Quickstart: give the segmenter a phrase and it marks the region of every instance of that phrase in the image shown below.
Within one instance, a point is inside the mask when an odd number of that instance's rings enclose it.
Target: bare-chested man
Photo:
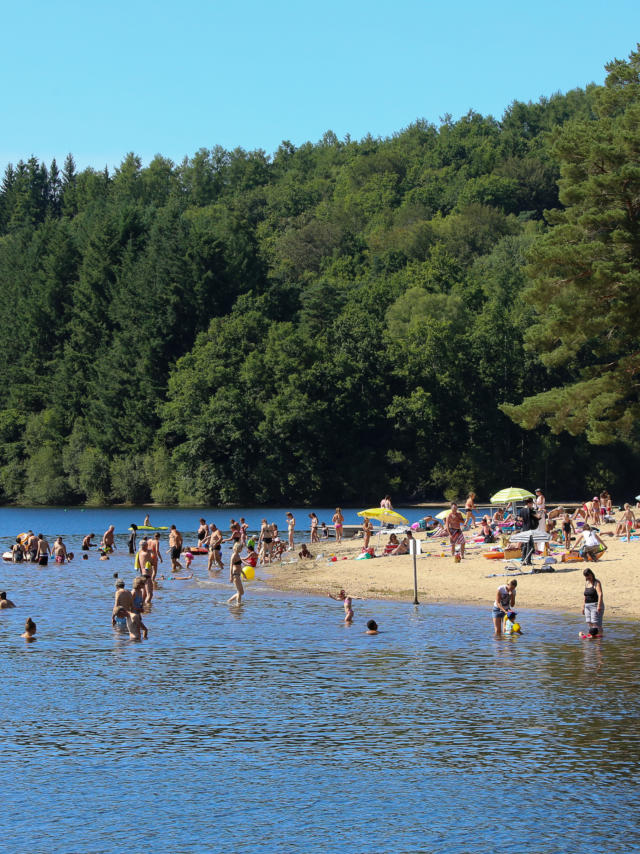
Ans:
[[[148,542],[147,538],[143,538],[140,543],[139,549],[134,562],[134,567],[142,574],[147,566],[152,567],[152,557],[148,547]]]
[[[457,504],[452,503],[450,511],[445,520],[445,529],[449,535],[451,549],[451,553],[455,558],[456,546],[460,545],[460,556],[464,559],[465,542],[465,538],[462,532],[462,527],[464,520],[463,516],[458,510]]]
[[[66,547],[63,541],[61,536],[58,536],[55,541],[52,549],[52,553],[55,559],[55,562],[59,564],[64,564],[67,559],[67,552]]]
[[[40,566],[47,566],[52,551],[50,546],[43,534],[38,534],[36,561]]]
[[[115,529],[115,525],[110,525],[103,535],[101,545],[104,551],[107,552],[113,551],[116,548],[115,543],[115,534],[114,536]]]
[[[182,549],[183,539],[181,534],[173,523],[170,528],[169,539],[169,550],[171,563],[173,572],[177,572],[181,567],[179,563],[179,559]]]
[[[207,570],[211,571],[214,563],[221,570],[224,568],[221,556],[222,552],[221,545],[223,537],[221,532],[214,523],[210,523],[210,533],[208,539],[208,547],[209,551],[208,556],[208,563]]]
[[[116,590],[114,604],[114,613],[119,609],[123,609],[128,612],[134,610],[133,594],[125,588],[125,584],[123,580],[118,580],[116,583]]]
[[[96,534],[92,533],[87,535],[83,539],[81,549],[84,551],[88,551],[93,545],[92,540]]]

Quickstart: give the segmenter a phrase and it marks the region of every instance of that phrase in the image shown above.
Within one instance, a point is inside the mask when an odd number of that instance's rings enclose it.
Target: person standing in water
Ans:
[[[160,547],[160,533],[156,532],[153,538],[147,540],[147,548],[149,553],[152,572],[152,579],[155,581],[157,575],[158,561],[163,562]]]
[[[51,548],[43,534],[38,534],[38,545],[36,558],[36,562],[41,566],[47,566],[49,558],[51,554]]]
[[[601,582],[597,579],[591,569],[587,568],[582,572],[586,582],[584,593],[584,600],[582,608],[582,612],[590,629],[597,628],[600,635],[602,634],[603,628],[604,600]]]
[[[494,624],[494,633],[496,637],[501,637],[504,618],[509,612],[513,610],[515,605],[517,581],[511,578],[507,585],[502,585],[498,587],[495,600],[492,611],[492,617]]]
[[[143,523],[143,527],[149,528],[153,526],[151,526],[150,518],[149,514],[147,514],[144,519]]]
[[[183,540],[181,533],[176,528],[175,524],[172,524],[170,529],[169,538],[169,546],[172,571],[176,572],[181,568],[179,564],[179,558],[182,550]]]
[[[92,533],[87,535],[83,539],[81,549],[88,552],[93,545],[92,540],[96,534]]]
[[[310,526],[310,539],[311,543],[315,543],[319,542],[318,531],[319,521],[316,512],[312,512],[308,515],[311,521]]]
[[[199,522],[199,526],[197,532],[197,544],[200,549],[205,547],[210,533],[209,528],[204,518],[200,518]]]
[[[55,541],[52,552],[55,557],[55,562],[58,564],[63,564],[67,558],[67,552],[65,544],[64,544],[61,536],[58,536]]]
[[[352,606],[353,599],[359,598],[346,593],[342,588],[337,596],[330,593],[327,594],[330,599],[343,602],[345,615],[344,622],[348,624],[352,623],[354,617],[353,604]]]
[[[109,553],[115,549],[115,525],[110,525],[103,535],[101,545],[104,552]]]
[[[222,553],[221,545],[223,537],[221,532],[214,523],[210,523],[210,532],[208,540],[208,563],[207,567],[208,571],[212,571],[214,563],[220,571],[224,568],[221,555]]]
[[[132,555],[136,553],[137,532],[138,528],[136,524],[134,522],[129,526],[132,530],[128,540],[128,546],[129,554]],[[84,549],[84,543],[83,546]]]
[[[242,582],[243,573],[242,572],[242,560],[240,556],[241,545],[238,541],[233,547],[230,565],[230,583],[235,584],[236,592],[228,601],[229,604],[236,600],[237,605],[241,605],[244,592],[244,588]]]
[[[140,546],[134,561],[134,568],[142,574],[148,563],[151,568],[151,556],[149,552],[147,538],[143,538],[141,541]]]

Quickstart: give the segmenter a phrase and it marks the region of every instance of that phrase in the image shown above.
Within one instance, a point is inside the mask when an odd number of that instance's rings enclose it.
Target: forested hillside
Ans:
[[[525,293],[527,260],[553,229],[542,212],[562,207],[557,184],[563,158],[558,136],[571,126],[598,126],[598,86],[527,104],[514,102],[500,121],[473,113],[437,127],[420,121],[389,139],[339,140],[329,131],[318,144],[282,145],[271,158],[261,151],[203,149],[177,166],[159,155],[146,167],[131,153],[114,172],[75,169],[73,157],[47,167],[32,157],[6,170],[0,196],[0,279],[4,310],[0,319],[0,500],[33,503],[135,501],[224,503],[359,502],[389,491],[398,499],[442,498],[474,489],[482,496],[513,482],[571,498],[588,491],[632,489],[639,458],[628,444],[588,445],[585,424],[570,433],[519,427],[499,408],[577,380],[581,365],[545,358],[529,332],[543,308]],[[534,416],[515,409],[509,412],[528,428],[540,421],[540,406]]]

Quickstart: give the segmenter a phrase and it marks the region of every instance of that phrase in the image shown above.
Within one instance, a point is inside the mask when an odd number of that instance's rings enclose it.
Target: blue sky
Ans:
[[[471,109],[498,117],[513,100],[530,100],[605,79],[604,64],[615,57],[626,58],[640,40],[640,0],[539,0],[535,3],[410,0],[367,2],[360,0],[326,0],[322,3],[197,0],[128,0],[98,3],[23,0],[2,8],[3,34],[0,67],[3,82],[0,145],[0,169],[33,154],[48,163],[54,155],[60,164],[71,150],[79,167],[117,165],[129,150],[138,153],[146,164],[157,152],[178,162],[201,147],[261,148],[271,154],[285,138],[297,145],[318,140],[331,128],[339,138],[392,135],[420,117],[436,123],[448,112],[457,118]]]

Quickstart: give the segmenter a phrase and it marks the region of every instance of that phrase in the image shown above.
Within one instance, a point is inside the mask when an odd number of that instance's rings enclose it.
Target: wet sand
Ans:
[[[337,543],[331,540],[308,546],[314,557],[324,553],[323,558],[303,561],[284,556],[283,563],[265,567],[269,576],[267,583],[277,589],[319,594],[336,593],[342,588],[352,595],[368,599],[383,598],[413,602],[413,558],[409,556],[393,556],[364,560],[354,560],[361,553],[363,541],[361,537]],[[516,608],[543,608],[580,613],[584,585],[583,570],[589,565],[602,583],[605,602],[605,618],[640,618],[640,587],[637,582],[640,557],[640,540],[628,543],[608,535],[616,529],[614,523],[601,526],[600,534],[608,549],[597,564],[580,562],[562,564],[559,559],[564,550],[554,550],[550,553],[558,561],[554,566],[554,572],[519,575]],[[417,557],[418,597],[421,603],[462,603],[483,605],[489,611],[499,585],[505,583],[508,561],[490,560],[483,556],[492,546],[470,542],[474,532],[468,530],[465,559],[457,564],[451,556],[448,541],[441,539],[425,542],[421,533],[422,547],[428,553]],[[388,535],[371,538],[377,554],[383,551]],[[329,561],[333,553],[338,561]]]

